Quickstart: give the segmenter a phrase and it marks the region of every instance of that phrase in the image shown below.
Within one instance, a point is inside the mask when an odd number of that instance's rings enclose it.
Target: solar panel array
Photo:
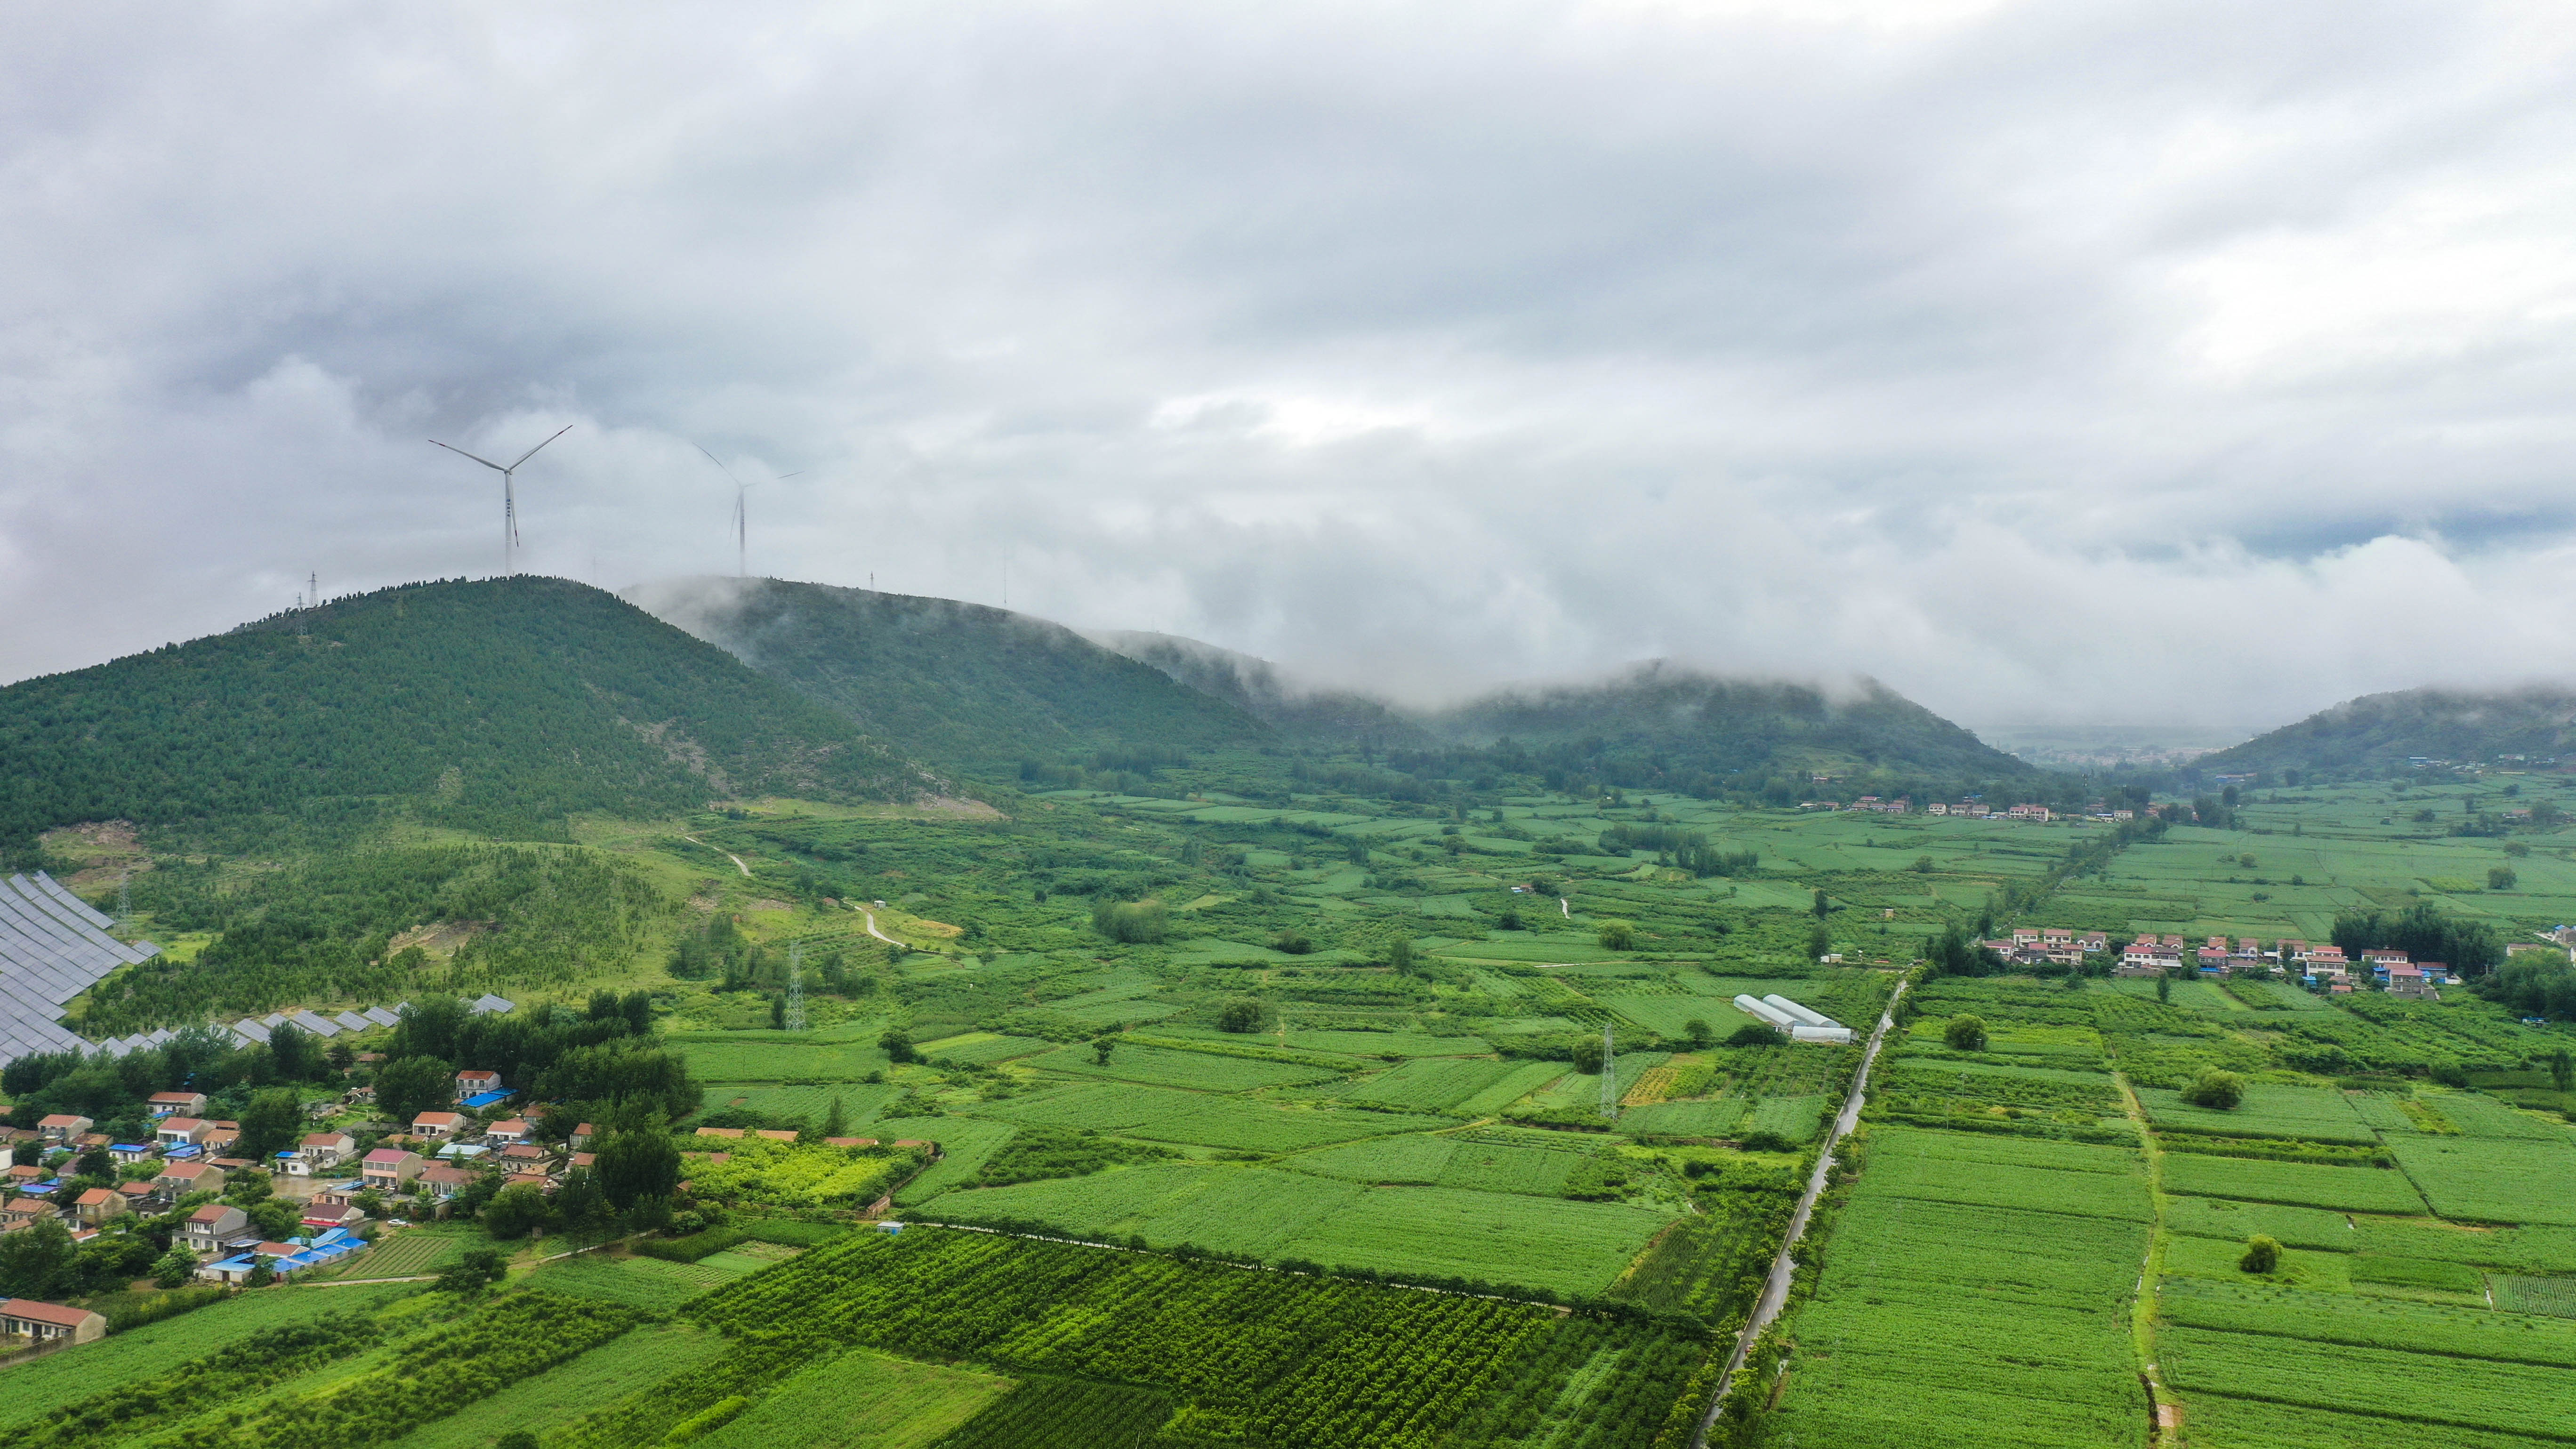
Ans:
[[[111,922],[41,871],[33,876],[13,875],[0,885],[0,1063],[30,1054],[87,1048],[87,1044],[58,1022],[66,1004],[114,969],[148,959],[160,950],[148,941],[129,946],[107,934]]]
[[[93,1044],[59,1024],[66,1004],[116,968],[158,956],[160,948],[148,941],[127,945],[107,934],[112,922],[40,870],[33,877],[13,875],[0,885],[0,1064],[27,1055],[73,1050],[119,1056],[164,1044],[176,1034],[169,1027]],[[291,1022],[310,1035],[322,1038],[396,1024],[405,1003],[391,1010],[379,1006],[329,1015],[307,1009],[279,1012],[222,1026],[238,1045],[266,1042],[276,1027]],[[516,1003],[487,993],[468,1005],[476,1015],[514,1011]]]

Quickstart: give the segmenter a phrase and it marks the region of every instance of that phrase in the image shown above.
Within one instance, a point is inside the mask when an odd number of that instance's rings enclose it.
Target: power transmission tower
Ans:
[[[792,943],[791,948],[790,971],[784,1014],[784,1028],[791,1032],[803,1032],[807,1030],[806,1015],[801,980],[801,943]]]
[[[1604,1118],[1615,1119],[1619,1113],[1612,1028],[1605,1020],[1603,1031],[1603,1042],[1600,1113]]]
[[[122,925],[130,924],[130,904],[129,881],[130,869],[120,869],[117,915],[117,924]]]

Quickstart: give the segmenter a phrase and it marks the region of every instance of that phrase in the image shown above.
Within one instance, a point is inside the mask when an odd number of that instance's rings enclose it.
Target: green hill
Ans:
[[[690,579],[632,589],[630,598],[859,724],[873,735],[919,757],[965,764],[1007,763],[1034,754],[1137,747],[1191,750],[1254,742],[1271,734],[1261,722],[1226,699],[1183,687],[1163,674],[1052,622],[976,604],[778,580]]]
[[[2576,755],[2576,692],[2560,686],[2531,686],[2518,689],[2480,692],[2425,687],[2360,697],[2196,761],[2198,768],[2215,771],[2292,769],[2339,774],[2382,769],[2418,757],[2457,762],[2492,761],[2501,757],[2554,758]]]
[[[1427,722],[1442,736],[1477,745],[1505,739],[1527,747],[1598,741],[1604,753],[1649,753],[1686,767],[1719,774],[1765,770],[1855,770],[1961,778],[1997,778],[2032,774],[2033,766],[1983,744],[1974,735],[1871,679],[1856,680],[1847,692],[1831,693],[1813,684],[1719,677],[1658,661],[1640,665],[1601,683],[1507,690],[1440,712]]]
[[[0,841],[20,843],[54,825],[119,818],[150,824],[284,817],[365,816],[398,799],[435,822],[501,835],[560,839],[568,811],[656,814],[701,806],[711,797],[789,794],[848,802],[915,798],[937,783],[832,713],[608,593],[563,579],[520,577],[407,585],[274,617],[242,629],[0,689]]]
[[[1155,669],[1181,685],[1225,701],[1293,737],[1321,742],[1367,742],[1382,745],[1417,745],[1430,742],[1424,727],[1383,700],[1349,691],[1303,689],[1288,682],[1270,661],[1183,637],[1140,631],[1101,631],[1090,636],[1103,646]]]

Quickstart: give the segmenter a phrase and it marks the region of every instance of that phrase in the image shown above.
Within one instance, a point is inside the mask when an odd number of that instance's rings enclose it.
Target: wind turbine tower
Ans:
[[[437,445],[503,474],[505,495],[504,574],[515,574],[515,554],[520,544],[515,519],[514,472],[544,447],[570,430],[572,425],[567,425],[507,465],[501,465],[434,439],[428,440]]]
[[[744,482],[731,473],[727,467],[702,445],[698,445],[702,453],[737,487],[737,497],[731,523],[737,539],[737,577],[747,577],[747,488],[755,485]],[[770,481],[780,481],[802,475],[801,470],[797,473],[778,475]]]

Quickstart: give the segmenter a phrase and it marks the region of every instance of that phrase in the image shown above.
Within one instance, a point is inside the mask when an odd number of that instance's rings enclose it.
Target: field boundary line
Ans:
[[[1834,1163],[1834,1148],[1857,1124],[1870,1074],[1909,982],[1900,979],[1873,1031],[1842,1108],[1837,1114],[1775,1258],[1763,1291],[1736,1342],[1708,1408],[1690,1442],[1691,1449],[1707,1449],[1708,1436],[1756,1340],[1784,1309],[1796,1266],[1792,1251],[1800,1242]]]

